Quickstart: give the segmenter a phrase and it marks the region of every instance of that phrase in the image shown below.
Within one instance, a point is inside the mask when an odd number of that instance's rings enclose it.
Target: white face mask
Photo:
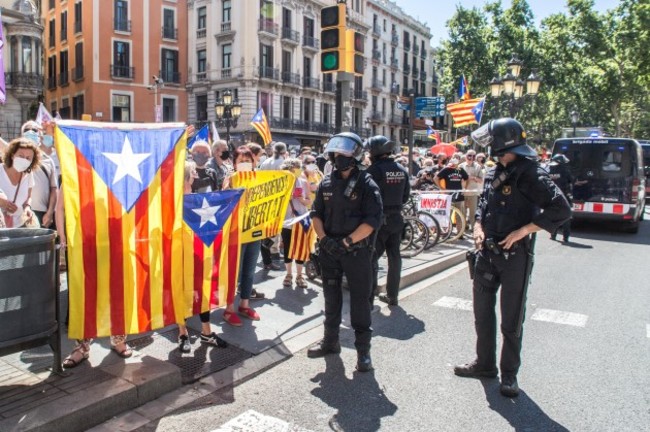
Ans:
[[[36,132],[30,130],[23,133],[23,137],[34,143],[38,145],[39,143],[39,134]]]
[[[15,170],[19,172],[23,172],[29,168],[32,162],[25,158],[17,156],[15,156],[13,160],[13,165],[12,165]]]
[[[52,147],[54,143],[53,138],[51,135],[44,135],[42,139],[42,144],[46,147]]]
[[[248,172],[253,170],[253,166],[251,162],[239,162],[238,164],[237,162],[236,171],[239,172]]]
[[[307,164],[306,170],[309,172],[313,172],[317,171],[318,168],[316,164],[309,164],[308,166]]]

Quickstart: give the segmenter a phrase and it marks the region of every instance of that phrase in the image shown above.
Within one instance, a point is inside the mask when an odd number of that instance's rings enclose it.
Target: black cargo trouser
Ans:
[[[343,274],[346,277],[350,294],[350,307],[351,325],[355,332],[355,347],[359,353],[368,353],[370,349],[371,336],[372,286],[372,256],[370,247],[365,247],[336,257],[329,254],[321,249],[319,257],[322,275],[325,306],[324,337],[324,343],[334,343],[338,340],[342,314],[343,294],[341,285]]]
[[[400,245],[402,237],[402,232],[404,228],[404,222],[401,214],[391,215],[386,215],[387,219],[386,224],[382,226],[378,232],[375,247],[375,252],[373,258],[373,293],[376,294],[378,287],[378,261],[385,251],[386,252],[388,264],[386,291],[388,296],[394,299],[398,298],[400,280],[401,276],[402,262],[400,251]]]
[[[521,362],[522,336],[516,335],[524,291],[524,286],[527,258],[527,249],[522,245],[507,255],[493,253],[484,247],[478,256],[473,284],[473,305],[477,338],[476,348],[478,364],[488,369],[496,366],[496,301],[497,291],[501,288],[500,300],[501,316],[501,331],[503,338],[500,363],[501,375],[517,375]]]

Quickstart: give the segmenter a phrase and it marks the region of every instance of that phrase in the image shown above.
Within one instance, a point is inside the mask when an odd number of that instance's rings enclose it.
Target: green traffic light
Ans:
[[[330,52],[328,53],[323,53],[322,58],[322,71],[334,70],[338,69],[338,52]]]

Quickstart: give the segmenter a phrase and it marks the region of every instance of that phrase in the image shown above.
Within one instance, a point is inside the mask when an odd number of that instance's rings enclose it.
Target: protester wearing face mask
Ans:
[[[222,190],[224,181],[227,178],[231,171],[230,162],[231,155],[228,149],[228,143],[224,140],[216,140],[212,146],[212,158],[207,165],[215,171],[217,178],[217,190]]]
[[[192,191],[202,193],[220,190],[219,184],[217,178],[217,172],[208,166],[211,155],[211,150],[209,145],[203,141],[198,141],[192,146],[191,151],[192,160],[195,162],[198,178],[192,183]]]
[[[46,141],[50,144],[51,135],[42,135],[42,130],[38,123],[30,120],[23,125],[21,129],[23,137],[28,139],[33,142],[38,146],[40,154],[40,168],[33,171],[34,185],[32,190],[31,207],[41,226],[46,228],[55,229],[55,222],[54,214],[56,206],[58,183],[58,176],[53,159],[46,153],[45,138],[48,137]],[[48,149],[52,153],[52,149],[50,146]]]
[[[312,204],[316,196],[316,192],[324,176],[322,172],[320,171],[316,162],[316,157],[309,155],[305,155],[303,162],[303,175],[306,179],[308,183],[309,191],[309,197]]]
[[[4,191],[6,198],[0,198],[0,209],[4,214],[6,227],[22,227],[35,216],[31,208],[31,197],[34,184],[33,171],[38,169],[40,161],[40,153],[34,142],[22,137],[10,142],[4,156],[4,161],[0,166],[0,190]]]

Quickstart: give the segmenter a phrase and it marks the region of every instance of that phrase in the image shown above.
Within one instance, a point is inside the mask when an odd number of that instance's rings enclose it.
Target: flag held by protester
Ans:
[[[207,124],[206,124],[198,130],[192,137],[188,142],[187,146],[188,150],[191,149],[194,144],[198,142],[202,142],[209,145],[209,128]]]
[[[186,317],[210,310],[233,301],[236,283],[226,283],[232,278],[236,281],[239,265],[239,249],[230,250],[228,245],[237,243],[237,232],[232,230],[232,221],[238,217],[237,209],[244,189],[235,189],[216,192],[192,194],[186,194],[183,199],[184,237],[183,252],[185,311]],[[220,285],[220,279],[225,281]]]
[[[460,101],[471,99],[470,91],[469,86],[464,74],[462,74],[460,78],[459,88],[458,92],[458,96]]]
[[[260,108],[253,118],[251,124],[257,131],[262,138],[264,145],[271,143],[272,139],[270,128],[266,117],[264,112],[262,108]]]
[[[211,122],[211,135],[212,143],[216,142],[216,141],[221,139],[219,135],[218,131],[214,122],[215,121]]]
[[[59,121],[55,130],[57,151],[61,163],[62,185],[66,222],[68,253],[68,278],[70,313],[69,337],[84,338],[145,332],[183,321],[185,317],[183,291],[183,189],[186,142],[185,126],[181,123],[152,124],[105,123],[72,121]]]
[[[436,144],[442,143],[439,131],[435,130],[430,127],[427,127],[427,138],[436,140]]]
[[[485,98],[478,98],[476,99],[470,99],[465,101],[447,105],[447,109],[450,113],[453,119],[455,128],[472,124],[480,124],[481,119],[484,107]]]
[[[291,259],[301,261],[308,261],[310,257],[310,254],[314,252],[317,236],[309,213],[306,213],[294,219],[287,224],[291,227],[291,234],[290,247],[288,253],[288,257]]]
[[[409,111],[407,110],[410,110],[410,104],[411,102],[409,97],[401,96],[397,96],[396,99],[396,103],[397,109]]]
[[[45,122],[50,122],[55,121],[53,117],[45,107],[43,103],[39,101],[39,107],[35,118],[35,122],[41,125]]]

